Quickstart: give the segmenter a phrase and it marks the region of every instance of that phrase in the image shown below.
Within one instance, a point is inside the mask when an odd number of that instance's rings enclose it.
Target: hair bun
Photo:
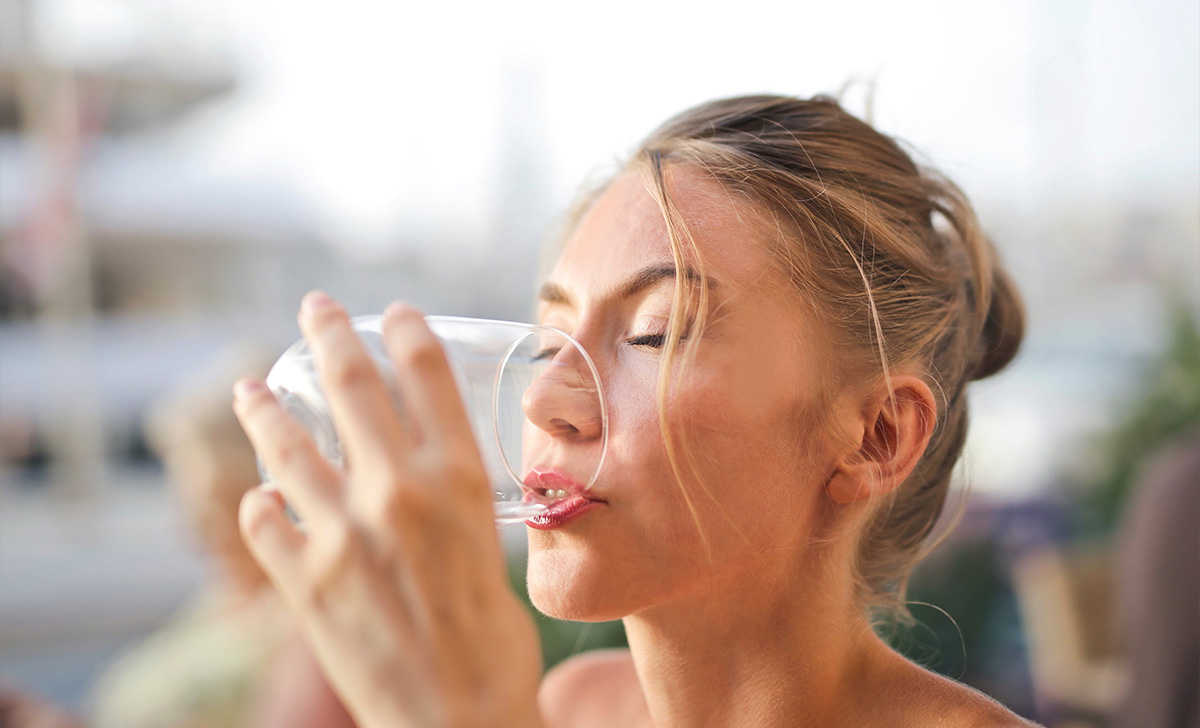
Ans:
[[[1012,278],[997,264],[993,269],[993,284],[987,314],[975,348],[973,366],[970,370],[970,380],[979,380],[992,376],[1006,367],[1016,357],[1025,333],[1025,310]]]

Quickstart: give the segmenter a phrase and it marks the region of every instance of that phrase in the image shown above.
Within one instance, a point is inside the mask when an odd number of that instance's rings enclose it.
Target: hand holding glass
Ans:
[[[551,504],[586,492],[602,469],[607,443],[607,414],[596,367],[584,349],[566,333],[552,327],[511,322],[429,315],[425,320],[443,345],[493,489],[496,522],[502,524],[520,522],[544,512]],[[321,455],[339,467],[344,466],[345,454],[307,344],[303,339],[288,349],[273,367],[265,380],[283,408],[308,429]],[[404,417],[405,408],[382,337],[382,317],[366,315],[351,322],[380,371],[398,412]],[[260,461],[260,471],[266,484],[273,482]]]

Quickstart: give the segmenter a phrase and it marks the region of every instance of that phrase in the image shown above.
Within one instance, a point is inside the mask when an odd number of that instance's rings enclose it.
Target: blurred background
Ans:
[[[852,1],[814,5],[749,1],[721,11],[624,0],[585,5],[539,2],[439,4],[257,0],[0,0],[0,676],[66,705],[85,710],[95,677],[114,656],[160,626],[212,575],[183,525],[188,516],[169,486],[146,417],[167,394],[214,377],[247,350],[269,359],[298,336],[293,316],[302,292],[320,286],[360,313],[375,313],[398,297],[435,313],[527,320],[541,248],[581,182],[603,172],[667,116],[708,98],[749,92],[842,93],[845,106],[903,140],[966,188],[1027,298],[1031,329],[1025,350],[1009,372],[974,386],[973,429],[959,483],[971,493],[962,524],[916,575],[912,597],[918,626],[888,633],[910,655],[1050,725],[1104,725],[1129,688],[1132,654],[1121,628],[1119,553],[1148,464],[1200,424],[1200,7],[1194,0],[1018,0],[1002,3]],[[619,624],[583,627],[540,619],[548,661],[622,639]],[[507,531],[518,585],[524,534]],[[1183,542],[1200,542],[1193,510]]]

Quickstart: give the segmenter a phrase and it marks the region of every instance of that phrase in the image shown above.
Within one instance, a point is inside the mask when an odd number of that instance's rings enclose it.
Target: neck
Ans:
[[[742,573],[735,593],[715,586],[704,593],[648,609],[624,619],[630,647],[654,725],[659,728],[670,726],[819,726],[864,725],[859,710],[862,683],[880,662],[880,648],[887,649],[873,634],[866,619],[855,607],[850,585],[838,589],[811,581],[797,587],[795,578],[762,578],[749,585]],[[810,564],[805,574],[829,573]]]

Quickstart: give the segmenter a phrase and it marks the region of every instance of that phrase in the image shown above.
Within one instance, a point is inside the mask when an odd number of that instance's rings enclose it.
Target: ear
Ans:
[[[889,492],[903,483],[913,470],[926,449],[936,424],[936,403],[930,387],[921,378],[911,375],[895,375],[868,395],[854,424],[855,443],[837,464],[826,488],[829,498],[836,503],[845,504]]]

